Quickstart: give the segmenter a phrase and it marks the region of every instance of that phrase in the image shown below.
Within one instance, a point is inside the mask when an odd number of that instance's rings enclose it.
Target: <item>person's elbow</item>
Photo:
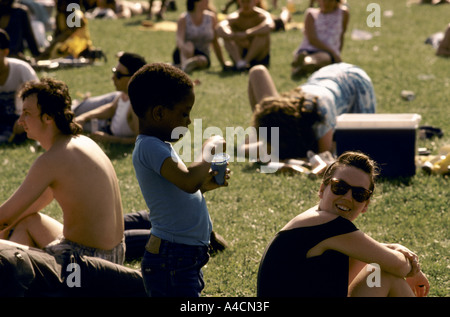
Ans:
[[[177,187],[185,192],[189,194],[193,194],[197,192],[201,188],[201,184],[199,182],[198,184],[194,183],[182,183],[184,184],[179,184]]]

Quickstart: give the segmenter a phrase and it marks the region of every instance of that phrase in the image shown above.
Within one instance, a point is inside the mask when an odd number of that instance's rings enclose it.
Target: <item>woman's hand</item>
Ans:
[[[430,285],[428,280],[424,273],[420,271],[412,277],[408,277],[407,276],[406,281],[411,288],[414,293],[417,297],[424,297],[428,295],[430,289]]]
[[[409,260],[411,265],[411,270],[407,277],[410,277],[415,275],[420,272],[420,265],[418,259],[419,259],[417,255],[407,248],[399,244],[385,244],[385,246],[393,250],[397,251],[401,253],[405,256],[405,258]]]

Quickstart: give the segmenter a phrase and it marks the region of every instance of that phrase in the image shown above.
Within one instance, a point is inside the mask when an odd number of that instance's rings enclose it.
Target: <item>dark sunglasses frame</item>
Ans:
[[[352,197],[358,202],[363,202],[368,200],[371,196],[373,192],[373,191],[366,189],[362,187],[357,187],[349,185],[348,183],[342,180],[336,178],[332,178],[330,181],[330,187],[333,194],[338,195],[345,195],[351,188],[352,192]]]
[[[120,73],[114,66],[112,69],[113,74],[115,75],[117,79],[121,79],[123,77],[129,77],[132,75],[130,74],[126,74]]]

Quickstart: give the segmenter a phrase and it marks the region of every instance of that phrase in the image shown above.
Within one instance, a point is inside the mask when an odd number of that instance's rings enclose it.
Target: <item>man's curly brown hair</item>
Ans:
[[[312,127],[314,123],[321,121],[322,117],[318,108],[317,97],[309,98],[303,93],[300,87],[289,92],[284,93],[279,97],[268,97],[263,99],[260,103],[256,105],[252,120],[255,128],[259,131],[259,128],[263,127],[267,128],[267,142],[271,144],[271,127],[279,127],[279,158],[282,160],[290,158],[305,158],[308,150],[317,152],[318,148],[316,137]]]
[[[37,105],[41,112],[41,117],[46,114],[53,118],[56,125],[63,135],[77,135],[82,133],[82,127],[74,121],[74,114],[71,108],[71,99],[68,87],[64,82],[49,77],[45,77],[38,81],[29,81],[25,83],[19,94],[23,101],[28,97],[36,93],[37,101]]]

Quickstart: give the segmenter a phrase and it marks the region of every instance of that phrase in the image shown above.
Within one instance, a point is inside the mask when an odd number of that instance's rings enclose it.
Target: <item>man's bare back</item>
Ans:
[[[68,111],[68,90],[58,82],[41,80],[35,87],[29,88],[29,94],[23,98],[23,110],[18,122],[23,127],[29,138],[40,142],[46,152],[36,159],[22,184],[12,196],[0,206],[0,237],[32,246],[43,247],[63,234],[66,239],[85,246],[106,250],[114,249],[123,239],[123,215],[118,180],[111,162],[99,146],[92,140],[80,134],[73,122],[67,120],[68,113],[62,116],[55,111],[55,105],[49,106],[38,105],[38,96],[34,89],[42,89],[47,94],[51,94],[44,89],[66,93],[52,103],[63,103],[58,106]],[[58,202],[63,212],[63,225],[51,218],[40,213],[54,198]]]
[[[50,186],[54,196],[62,208],[64,215],[64,235],[67,239],[84,245],[107,250],[116,246],[123,239],[123,218],[119,187],[114,169],[109,159],[94,141],[84,136],[77,136],[55,143],[51,149],[42,156],[48,166],[56,166],[52,169],[53,181]]]

